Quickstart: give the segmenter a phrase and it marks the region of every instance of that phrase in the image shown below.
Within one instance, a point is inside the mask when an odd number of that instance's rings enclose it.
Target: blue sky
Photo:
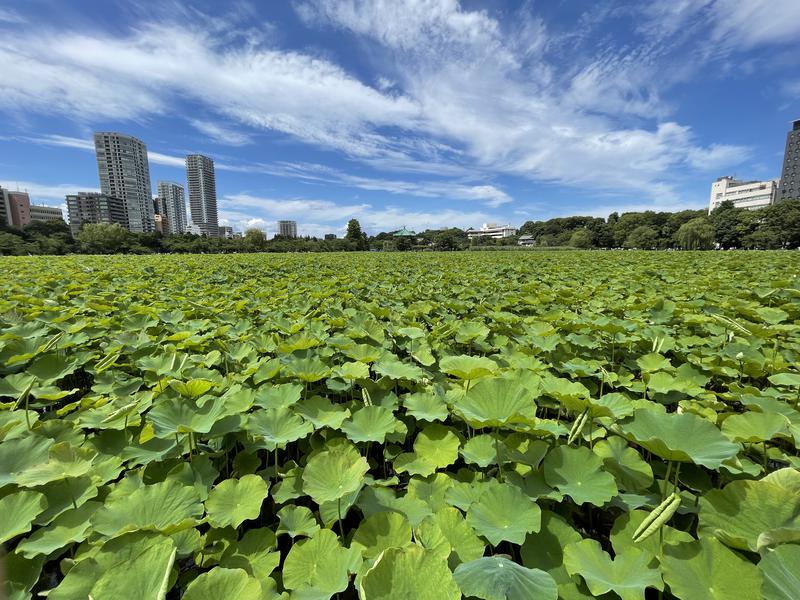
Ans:
[[[615,210],[704,208],[711,180],[726,173],[745,178],[778,178],[789,120],[800,117],[800,0],[673,0],[660,2],[420,0],[325,0],[205,2],[127,2],[103,0],[0,0],[0,185],[28,189],[34,201],[58,206],[66,193],[99,187],[90,136],[94,130],[114,130],[137,136],[148,145],[153,189],[160,178],[184,183],[183,155],[197,151],[215,158],[221,222],[242,229],[252,225],[273,232],[278,219],[297,219],[300,234],[342,233],[348,218],[356,217],[370,234],[401,227],[477,226],[488,221],[511,223],[574,214],[605,216]]]

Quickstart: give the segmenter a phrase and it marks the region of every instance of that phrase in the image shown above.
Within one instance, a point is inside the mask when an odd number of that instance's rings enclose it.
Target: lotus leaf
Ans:
[[[399,548],[411,544],[412,540],[412,529],[408,522],[403,515],[395,512],[379,512],[363,520],[352,537],[351,548],[360,548],[364,558],[375,558],[385,550],[392,547]]]
[[[442,554],[446,560],[450,556],[451,562],[468,562],[484,555],[485,544],[466,521],[458,509],[446,506],[420,523],[415,532],[415,538],[419,540],[423,546]],[[457,560],[452,560],[453,554]]]
[[[76,448],[67,442],[58,442],[49,447],[47,461],[33,465],[23,471],[16,474],[15,480],[18,485],[29,487],[46,484],[50,482],[84,475],[90,471],[96,452],[88,448]]]
[[[459,379],[470,381],[480,378],[489,376],[498,371],[498,364],[488,358],[465,355],[458,356],[450,356],[442,358],[439,363],[440,370]]]
[[[182,396],[192,399],[196,399],[202,396],[215,387],[214,382],[203,379],[192,379],[185,382],[178,380],[174,380],[170,381],[170,387],[171,387]]]
[[[524,566],[543,570],[548,572],[558,584],[568,584],[572,581],[564,566],[563,551],[568,544],[580,541],[583,537],[560,516],[552,512],[544,510],[541,517],[541,527],[539,531],[528,534],[521,548],[521,558]]]
[[[268,485],[259,475],[249,474],[238,479],[228,479],[216,485],[210,492],[205,504],[210,525],[217,528],[229,526],[238,527],[246,520],[256,519],[260,513],[263,500],[267,497]]]
[[[266,385],[262,385],[256,390],[254,403],[259,406],[266,409],[283,409],[291,407],[299,401],[303,392],[303,386],[295,383],[287,383],[272,386]]]
[[[632,420],[623,424],[622,429],[626,437],[635,441],[648,450],[666,460],[684,462],[692,462],[710,469],[718,469],[722,462],[738,454],[739,446],[727,440],[717,428],[706,420],[689,413],[679,414],[675,413],[667,414],[653,410],[637,409]]]
[[[277,530],[277,534],[287,533],[293,538],[300,536],[311,537],[321,528],[312,513],[308,508],[301,506],[287,505],[280,509],[277,514],[280,521],[280,524]]]
[[[369,469],[368,463],[351,444],[338,444],[318,453],[311,457],[302,474],[303,491],[310,496],[319,504],[336,501],[347,495],[355,492],[361,488],[364,483],[364,477]]]
[[[30,530],[34,519],[44,511],[47,505],[45,496],[38,492],[23,490],[8,495],[0,499],[0,513],[3,517],[0,527],[0,543],[3,543],[17,536]]]
[[[800,545],[782,545],[764,554],[758,566],[762,573],[763,581],[761,596],[764,600],[794,600],[800,587]]]
[[[789,428],[790,422],[788,418],[781,414],[752,412],[747,412],[740,414],[736,414],[726,418],[721,427],[722,433],[735,442],[744,442],[753,443],[771,439],[778,436],[789,437]]]
[[[316,430],[324,427],[328,427],[332,429],[340,429],[344,420],[351,416],[350,410],[340,404],[334,404],[329,400],[320,396],[314,396],[296,405],[295,410],[304,419],[312,424]]]
[[[424,477],[433,474],[437,469],[449,466],[457,459],[460,441],[450,428],[437,424],[431,424],[424,427],[416,437],[413,446],[414,452],[400,454],[394,461],[395,469],[401,473],[406,472],[412,475],[420,475]]]
[[[500,556],[480,558],[467,563],[463,563],[456,568],[453,575],[464,596],[479,598],[486,600],[555,600],[559,597],[556,583],[548,573],[537,569],[530,569],[519,565],[512,561]]]
[[[120,598],[127,597],[145,600],[164,600],[171,584],[170,577],[176,554],[176,549],[172,540],[166,539],[147,548],[140,554],[131,557],[131,560],[117,564],[108,570],[104,570],[91,589],[88,598]]]
[[[673,594],[681,600],[693,600],[697,598],[706,598],[710,600],[749,599],[756,600],[761,598],[762,577],[757,567],[725,546],[715,538],[701,537],[697,541],[667,546],[661,559],[664,579]]]
[[[361,564],[360,552],[342,547],[335,533],[327,529],[321,529],[314,537],[295,543],[287,555],[283,568],[283,580],[285,587],[296,592],[313,592],[329,596],[345,590],[349,582],[350,574],[357,572]]]
[[[665,524],[661,526],[659,535],[652,535],[640,541],[633,542],[634,534],[642,523],[646,520],[650,512],[643,510],[633,510],[619,516],[615,521],[611,533],[611,540],[613,548],[616,554],[620,554],[626,552],[628,548],[632,547],[648,551],[655,557],[659,554],[662,543],[670,545],[694,541],[691,535],[683,531],[669,526]]]
[[[535,532],[539,530],[541,523],[541,511],[538,505],[516,487],[512,485],[499,485],[492,487],[480,496],[478,500],[470,506],[467,512],[467,522],[480,535],[486,538],[492,545],[496,545],[505,540],[517,544],[522,544],[527,533]]]
[[[403,404],[408,414],[412,415],[417,420],[432,422],[439,421],[445,421],[449,415],[446,403],[436,395],[432,393],[415,393],[403,397]]]
[[[564,548],[564,564],[568,573],[573,576],[580,575],[591,592],[596,596],[613,590],[624,600],[644,600],[646,588],[664,589],[659,570],[650,566],[652,555],[648,552],[629,547],[624,553],[618,555],[613,559],[604,551],[596,540],[587,539],[571,543]]]
[[[647,489],[653,482],[653,474],[652,469],[648,463],[644,461],[638,451],[628,446],[625,440],[617,436],[613,436],[599,441],[594,445],[593,450],[603,461],[604,468],[614,476],[620,486],[624,489],[632,491]]]
[[[380,406],[365,406],[354,412],[350,418],[342,423],[341,429],[350,440],[356,443],[363,442],[374,442],[383,443],[387,434],[393,432],[399,424],[391,409]]]
[[[267,450],[274,450],[278,448],[283,448],[288,444],[307,437],[313,430],[313,426],[287,409],[267,409],[265,410],[256,410],[248,416],[246,427],[249,432],[263,442]]]
[[[489,378],[481,380],[468,390],[464,396],[455,403],[455,410],[471,425],[477,427],[499,427],[504,425],[521,414],[535,409],[535,403],[528,389],[513,380],[506,378]]]
[[[276,550],[277,540],[275,534],[268,528],[249,529],[238,542],[230,545],[225,549],[219,562],[221,567],[243,569],[250,575],[257,578],[265,587],[272,585],[269,576],[280,564],[281,555]]]
[[[184,600],[218,600],[227,598],[241,600],[262,600],[262,589],[258,580],[249,576],[246,571],[239,569],[230,569],[217,567],[207,572],[202,574],[189,584],[183,597]]]
[[[544,460],[543,467],[545,480],[547,484],[556,488],[562,493],[571,497],[576,504],[587,502],[596,506],[601,506],[613,498],[618,492],[613,475],[603,470],[603,463],[600,458],[585,447],[558,446],[549,452]]]
[[[416,545],[411,545],[404,548],[389,548],[380,555],[372,567],[362,575],[358,587],[360,600],[396,600],[402,598],[421,600],[459,600],[461,596],[459,589],[446,562],[432,551],[424,549]]]
[[[87,538],[90,532],[90,520],[92,516],[102,504],[90,501],[78,507],[67,511],[61,514],[47,527],[38,529],[30,536],[18,544],[16,550],[29,559],[39,555],[47,555],[66,546],[71,543],[81,542]],[[4,509],[2,514],[8,514]]]

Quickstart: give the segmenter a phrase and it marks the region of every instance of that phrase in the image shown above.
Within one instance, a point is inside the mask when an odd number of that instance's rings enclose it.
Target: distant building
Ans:
[[[218,218],[214,163],[211,158],[197,154],[186,156],[186,166],[190,209],[192,222],[200,229],[201,234],[215,237],[219,235],[218,228]]]
[[[155,232],[165,235],[169,234],[169,230],[168,219],[166,215],[158,213],[154,214],[154,224]]]
[[[324,235],[324,240],[328,241],[337,239],[337,235],[334,233],[329,233]]]
[[[101,193],[110,198],[116,198],[124,201],[129,231],[138,233],[154,231],[154,215],[147,149],[143,142],[134,137],[112,132],[96,132],[94,138]]]
[[[278,229],[277,233],[281,236],[291,238],[297,238],[297,226],[296,221],[282,220],[277,222]]]
[[[777,195],[779,180],[755,181],[743,181],[737,180],[730,176],[725,176],[717,179],[712,185],[708,210],[709,214],[724,201],[731,201],[738,208],[756,209],[771,205],[775,200]]]
[[[779,200],[800,199],[800,120],[794,120],[792,126],[792,130],[787,135],[780,187],[777,197]]]
[[[518,246],[532,246],[536,245],[536,241],[533,235],[525,235],[518,238]]]
[[[400,230],[395,231],[392,235],[395,237],[416,237],[417,234],[412,230],[408,230],[404,225]]]
[[[129,224],[126,209],[126,202],[119,198],[100,193],[80,192],[73,195],[67,195],[66,200],[72,236],[77,236],[82,226],[88,223],[99,223],[112,224],[116,223],[129,230]]]
[[[509,225],[501,226],[491,223],[493,224],[483,224],[480,229],[475,230],[471,228],[466,231],[468,238],[471,239],[479,237],[488,237],[497,239],[511,237],[515,235],[517,230]]]
[[[234,235],[233,228],[229,226],[219,226],[219,236],[228,239],[233,239]]]
[[[176,183],[168,181],[158,181],[157,185],[158,195],[163,204],[163,214],[167,216],[168,232],[171,234],[181,234],[185,232],[188,224],[184,187]]]
[[[187,233],[194,235],[203,235],[203,233],[200,227],[191,221],[187,226],[186,230],[186,234]]]
[[[41,222],[64,221],[62,209],[61,208],[42,205],[30,205],[30,216],[31,222],[39,221]]]
[[[31,208],[29,196],[26,192],[12,191],[0,188],[0,216],[2,216],[2,223],[10,227],[21,229],[30,223],[31,219],[30,210]]]

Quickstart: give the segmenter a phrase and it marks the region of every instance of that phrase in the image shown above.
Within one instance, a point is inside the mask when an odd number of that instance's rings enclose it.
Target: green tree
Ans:
[[[657,247],[659,239],[657,231],[652,227],[645,225],[640,225],[633,229],[627,237],[624,243],[625,248],[649,249],[653,249]],[[627,214],[622,216],[627,216]]]
[[[263,231],[254,228],[250,228],[245,232],[243,241],[245,248],[249,251],[256,251],[263,250],[266,245],[266,237]]]
[[[354,218],[349,220],[347,227],[347,231],[345,237],[346,239],[358,241],[361,240],[363,235],[359,221]]]
[[[569,245],[576,248],[584,249],[593,247],[594,241],[592,233],[587,229],[577,229],[571,234],[569,241]]]
[[[118,224],[100,224],[87,224],[83,225],[77,237],[82,252],[92,254],[105,254],[125,252],[129,249],[131,234],[125,229]]]
[[[699,217],[688,221],[680,226],[675,235],[675,239],[681,248],[688,250],[700,250],[713,248],[714,244],[714,228],[706,217]]]

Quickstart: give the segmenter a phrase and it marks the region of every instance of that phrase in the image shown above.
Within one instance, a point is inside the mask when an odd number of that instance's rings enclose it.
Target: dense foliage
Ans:
[[[780,249],[800,247],[800,201],[784,201],[762,210],[752,211],[734,207],[731,202],[724,203],[709,216],[704,210],[690,210],[673,213],[648,211],[644,212],[612,213],[607,219],[579,216],[527,222],[521,226],[518,236],[496,239],[484,236],[469,239],[465,231],[458,228],[422,231],[411,237],[396,237],[393,232],[382,232],[372,237],[367,236],[356,219],[349,220],[345,237],[341,239],[289,238],[279,236],[269,239],[260,229],[249,229],[238,239],[211,238],[190,234],[166,236],[159,234],[133,234],[116,225],[97,224],[84,226],[74,241],[65,223],[33,223],[21,231],[0,225],[0,255],[67,254],[71,253],[102,254],[289,252],[335,252],[369,250],[416,251],[426,250],[447,251],[516,247],[520,236],[534,236],[536,247],[585,249],[598,248],[664,249],[702,250],[717,247],[728,249]]]
[[[645,598],[790,599],[800,588],[800,288],[794,253],[490,253],[0,258],[0,509],[0,542],[6,544],[7,597],[17,600],[49,590],[48,598],[220,599],[323,598],[508,599]]]

